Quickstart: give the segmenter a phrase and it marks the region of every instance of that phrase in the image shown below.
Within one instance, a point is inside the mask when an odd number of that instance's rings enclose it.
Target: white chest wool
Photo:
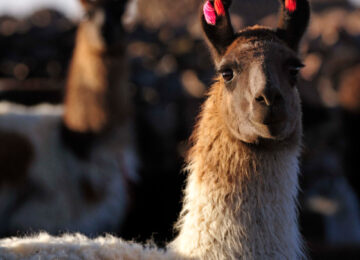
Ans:
[[[277,155],[269,158],[266,165],[253,174],[258,177],[252,178],[245,185],[239,181],[232,189],[231,193],[222,198],[221,192],[204,185],[197,180],[196,171],[197,165],[191,165],[192,171],[185,193],[184,205],[178,227],[180,231],[179,235],[170,245],[174,250],[191,259],[296,259],[302,258],[301,239],[297,224],[297,218],[296,199],[298,187],[298,170],[297,151],[293,151],[293,153]],[[283,156],[280,161],[278,156]]]
[[[169,244],[166,251],[150,246],[146,247],[111,236],[102,237],[92,240],[79,234],[67,235],[61,238],[54,237],[44,234],[26,238],[11,238],[0,241],[0,259],[23,259],[27,260],[40,259],[145,259],[208,259],[212,260],[239,259],[299,259],[303,258],[299,233],[296,218],[296,203],[298,168],[298,152],[295,148],[292,152],[275,153],[263,159],[263,167],[256,167],[256,173],[249,163],[248,173],[253,177],[244,182],[237,180],[226,197],[222,197],[221,185],[210,187],[199,181],[197,170],[202,165],[199,161],[189,166],[190,173],[185,194],[184,205],[179,223],[180,232],[177,238]]]

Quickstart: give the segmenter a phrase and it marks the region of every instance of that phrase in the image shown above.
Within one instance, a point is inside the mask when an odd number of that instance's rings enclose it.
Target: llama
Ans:
[[[202,18],[202,24],[219,76],[209,92],[209,96],[203,107],[198,124],[192,136],[193,145],[188,156],[188,169],[190,173],[185,193],[184,205],[178,225],[179,235],[171,244],[172,248],[189,258],[210,259],[295,259],[303,257],[301,241],[296,218],[296,199],[298,187],[298,160],[301,144],[301,116],[299,96],[296,87],[296,75],[302,65],[296,54],[300,40],[308,24],[309,12],[308,0],[287,1],[281,1],[282,6],[278,29],[274,31],[257,25],[234,34],[227,9],[232,1],[223,1],[224,7],[217,0],[213,6],[209,1],[204,5],[204,13],[210,12]]]
[[[95,252],[100,247],[101,254],[86,259],[279,259],[299,259],[304,257],[297,221],[296,199],[298,187],[298,157],[300,152],[302,131],[300,101],[296,85],[296,76],[302,65],[297,56],[297,49],[308,22],[310,10],[308,0],[281,1],[281,14],[278,28],[274,30],[259,26],[249,27],[235,34],[230,22],[229,9],[231,1],[206,1],[201,19],[203,29],[218,72],[218,76],[209,93],[208,99],[204,103],[196,128],[192,136],[192,147],[188,155],[188,177],[183,208],[177,226],[179,233],[175,240],[168,244],[167,251],[153,251],[147,247],[142,251],[135,245],[126,243],[120,239],[110,238],[91,242],[96,244],[96,248],[83,247],[83,251]],[[37,237],[21,239],[15,238],[1,241],[3,255],[22,255],[22,257],[60,255],[60,250],[71,253],[75,251],[70,248],[81,247],[75,236],[62,238],[46,237],[42,240]],[[113,246],[109,252],[108,258],[104,255],[109,245]],[[80,252],[76,255],[80,258],[84,253]],[[90,243],[84,238],[86,244]]]
[[[1,179],[0,184],[0,204],[1,234],[15,234],[21,232],[44,230],[54,234],[67,231],[77,231],[90,235],[119,230],[121,224],[125,219],[130,200],[128,193],[131,183],[136,181],[136,158],[132,135],[130,92],[128,88],[124,48],[124,34],[121,22],[121,16],[125,7],[126,1],[81,1],[87,16],[81,22],[78,29],[75,47],[67,79],[64,107],[60,106],[42,105],[29,108],[18,105],[6,103],[0,103],[0,135],[4,138],[0,150]],[[13,176],[14,181],[5,176]]]

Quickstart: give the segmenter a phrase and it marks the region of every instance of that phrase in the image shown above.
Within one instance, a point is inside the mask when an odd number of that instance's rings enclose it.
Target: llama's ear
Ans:
[[[230,19],[229,12],[229,8],[231,4],[231,0],[209,0],[205,2],[202,11],[201,18],[201,22],[203,30],[206,36],[207,41],[210,48],[215,59],[224,54],[227,48],[233,41],[235,37],[233,28]]]
[[[310,6],[308,0],[280,0],[281,7],[280,14],[277,31],[277,35],[287,43],[289,47],[296,51],[298,50],[298,47],[302,37],[305,32],[309,22],[310,14]]]

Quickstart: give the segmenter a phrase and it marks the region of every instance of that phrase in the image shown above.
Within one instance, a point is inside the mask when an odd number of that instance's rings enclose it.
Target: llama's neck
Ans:
[[[216,106],[216,95],[211,95],[205,104],[198,127],[193,136],[194,145],[190,153],[189,174],[183,208],[179,223],[180,234],[170,246],[185,257],[200,259],[297,259],[301,253],[299,232],[297,227],[296,200],[298,185],[298,145],[293,145],[286,150],[266,151],[246,145],[233,138],[225,128]]]
[[[66,88],[65,103],[64,124],[66,128],[77,133],[100,133],[115,125],[121,124],[128,116],[130,111],[130,103],[128,86],[127,85],[126,70],[123,59],[119,54],[106,55],[105,51],[95,51],[90,44],[91,41],[84,32],[80,25],[77,36],[76,45],[70,67]]]

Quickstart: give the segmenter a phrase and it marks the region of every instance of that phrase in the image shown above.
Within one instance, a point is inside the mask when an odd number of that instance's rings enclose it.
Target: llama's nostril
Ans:
[[[255,98],[255,100],[259,103],[266,103],[266,102],[263,96],[261,95]]]
[[[256,102],[262,105],[269,106],[278,105],[282,103],[283,99],[282,95],[278,94],[280,93],[271,92],[271,93],[262,94],[258,95],[255,99]]]

